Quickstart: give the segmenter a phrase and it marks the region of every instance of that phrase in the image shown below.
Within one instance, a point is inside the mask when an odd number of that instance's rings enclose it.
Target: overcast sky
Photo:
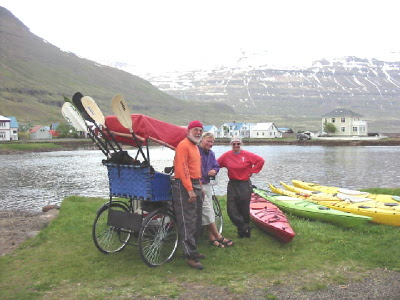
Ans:
[[[83,57],[98,61],[118,61],[127,62],[143,69],[162,71],[197,67],[202,65],[223,64],[238,58],[243,51],[249,53],[254,51],[267,53],[268,61],[290,65],[301,65],[315,59],[354,55],[361,57],[374,57],[383,58],[396,55],[396,59],[400,57],[399,18],[398,1],[332,0],[272,0],[247,0],[243,1],[229,0],[106,0],[0,0],[0,5],[8,9],[34,33],[65,51],[69,51]]]

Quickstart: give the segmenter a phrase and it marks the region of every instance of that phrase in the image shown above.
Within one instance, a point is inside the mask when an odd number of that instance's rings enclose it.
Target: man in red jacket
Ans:
[[[263,158],[253,153],[241,149],[242,141],[238,136],[231,139],[232,150],[224,153],[218,160],[218,162],[221,168],[225,167],[228,171],[228,176],[229,180],[227,190],[227,211],[230,219],[237,228],[239,237],[241,238],[245,237],[250,238],[250,234],[251,228],[249,224],[250,222],[250,204],[252,189],[252,184],[250,178],[253,173],[259,173],[261,170],[265,162]]]
[[[201,175],[201,157],[197,145],[201,138],[203,129],[203,125],[198,121],[191,121],[188,126],[186,138],[180,142],[175,150],[174,167],[174,179],[172,182],[172,192],[174,211],[178,227],[179,237],[186,260],[189,266],[199,270],[204,269],[199,260],[206,257],[199,253],[196,246],[196,239],[201,229],[202,219],[202,213],[203,191],[200,181]]]

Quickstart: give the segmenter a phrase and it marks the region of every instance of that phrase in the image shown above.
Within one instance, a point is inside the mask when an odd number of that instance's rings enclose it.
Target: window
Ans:
[[[6,122],[0,121],[0,127],[6,127]]]
[[[343,116],[341,119],[342,124],[343,123],[345,123],[345,118]]]
[[[353,127],[353,132],[357,132],[358,131],[358,127]]]
[[[342,126],[341,128],[341,132],[345,132],[346,127]]]
[[[332,123],[335,123],[335,118],[332,118]]]
[[[0,138],[5,138],[6,136],[6,134],[2,132],[0,132]]]

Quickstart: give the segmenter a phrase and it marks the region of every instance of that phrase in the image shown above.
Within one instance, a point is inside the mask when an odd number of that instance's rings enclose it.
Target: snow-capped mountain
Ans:
[[[389,132],[400,131],[400,122],[398,117],[400,110],[400,61],[384,61],[372,58],[368,59],[353,57],[346,57],[330,59],[323,59],[312,62],[307,66],[284,67],[280,64],[274,64],[268,59],[268,55],[243,55],[231,64],[187,71],[172,72],[160,74],[140,72],[136,73],[132,66],[124,65],[114,66],[129,72],[133,73],[149,81],[161,90],[180,99],[191,101],[211,101],[222,102],[233,107],[236,113],[258,116],[262,115],[286,118],[317,118],[339,107],[344,107],[362,115],[365,119],[369,120],[372,128]]]

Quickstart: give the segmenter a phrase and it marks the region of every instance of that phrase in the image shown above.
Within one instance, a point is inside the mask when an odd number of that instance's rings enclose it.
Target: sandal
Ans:
[[[222,238],[218,240],[218,241],[226,247],[229,247],[234,245],[234,242],[233,241],[222,236]]]
[[[219,248],[225,248],[225,244],[221,243],[221,241],[216,239],[212,240],[209,241],[211,245],[215,246]],[[216,243],[218,244],[215,244]]]

